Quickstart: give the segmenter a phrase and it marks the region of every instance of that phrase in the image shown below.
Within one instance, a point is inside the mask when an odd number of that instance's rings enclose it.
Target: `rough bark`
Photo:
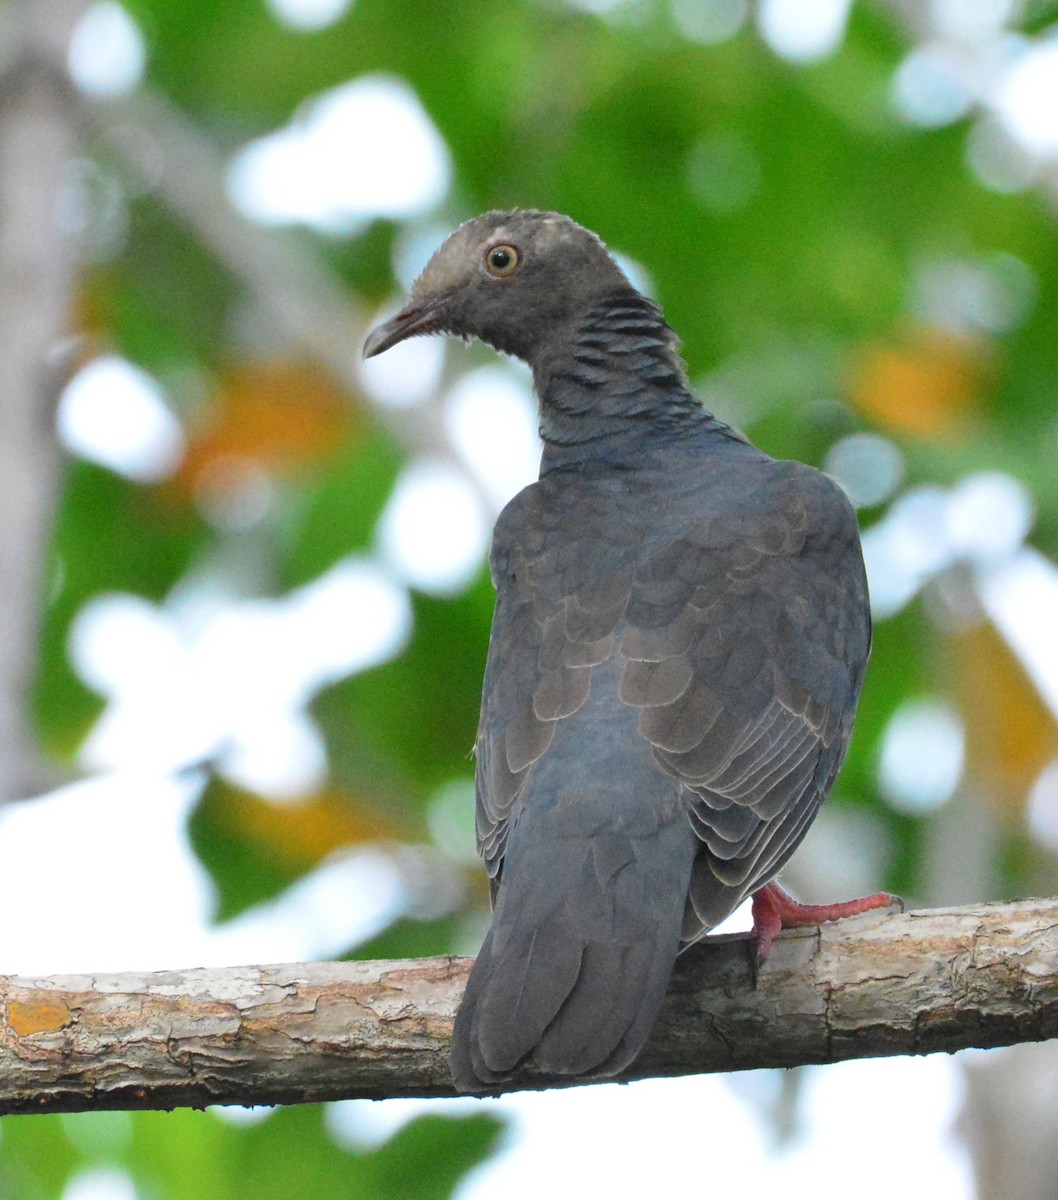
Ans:
[[[0,980],[0,1113],[302,1102],[354,1097],[439,1096],[452,1094],[446,1059],[452,1019],[469,969],[469,959],[435,958],[405,961],[310,964],[157,973]],[[753,987],[747,939],[740,936],[715,938],[681,958],[653,1039],[625,1079],[828,1062],[864,1057],[938,1052],[1042,1040],[1058,1035],[1058,899],[861,918],[781,937]],[[548,1086],[532,1079],[508,1085],[510,1090]]]

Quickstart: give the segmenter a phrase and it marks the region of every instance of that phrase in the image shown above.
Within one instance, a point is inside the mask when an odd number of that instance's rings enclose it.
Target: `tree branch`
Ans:
[[[446,1056],[452,1020],[469,968],[469,959],[436,958],[385,962],[348,962],[37,979],[0,977],[0,1113],[293,1103],[339,1099],[452,1095]],[[754,989],[744,935],[713,938],[680,958],[655,1034],[626,1079],[794,1065],[898,1054],[918,1054],[1041,1040],[1058,1035],[1058,899],[876,916],[781,936]],[[507,1090],[547,1086],[530,1078]]]
[[[27,698],[35,662],[45,555],[60,476],[59,452],[54,433],[54,407],[63,381],[54,353],[69,327],[74,268],[72,249],[59,224],[60,198],[70,158],[76,149],[77,101],[65,72],[65,56],[71,30],[87,0],[20,0],[5,11],[3,51],[7,59],[0,72],[0,377],[4,381],[0,410],[0,658],[0,803],[34,793],[58,781],[41,761],[27,715]]]

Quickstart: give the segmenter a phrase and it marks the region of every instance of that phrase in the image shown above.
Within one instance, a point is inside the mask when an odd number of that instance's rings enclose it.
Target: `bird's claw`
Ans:
[[[843,902],[823,905],[804,904],[794,899],[778,883],[772,882],[757,891],[752,898],[752,911],[753,915],[751,977],[755,989],[759,970],[768,957],[775,939],[783,929],[812,927],[879,909],[896,907],[900,912],[906,911],[903,899],[895,894],[883,892]]]

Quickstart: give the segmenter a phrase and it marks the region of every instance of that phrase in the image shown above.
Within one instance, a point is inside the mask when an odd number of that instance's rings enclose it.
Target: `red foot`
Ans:
[[[879,908],[897,907],[903,912],[904,904],[901,898],[884,891],[870,896],[827,905],[810,905],[795,901],[778,883],[772,882],[760,889],[752,896],[753,933],[756,965],[764,964],[776,937],[784,929],[810,927],[856,915]]]

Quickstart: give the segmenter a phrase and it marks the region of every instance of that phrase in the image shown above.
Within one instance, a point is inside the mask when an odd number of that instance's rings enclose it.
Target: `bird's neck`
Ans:
[[[676,338],[655,304],[630,288],[611,294],[594,306],[567,338],[550,343],[532,364],[540,405],[540,432],[545,444],[545,465],[576,458],[605,456],[642,442],[645,433],[677,433],[689,423],[696,424],[712,419],[690,393],[684,367],[676,349]]]

